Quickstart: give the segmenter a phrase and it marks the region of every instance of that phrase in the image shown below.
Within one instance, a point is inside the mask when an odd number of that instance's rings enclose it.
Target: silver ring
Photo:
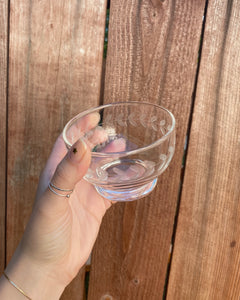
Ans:
[[[51,191],[55,194],[62,197],[67,197],[68,199],[73,191],[73,189],[62,189],[57,187],[53,184],[50,182],[48,186],[48,187],[50,190]],[[69,192],[68,194],[61,194],[56,191]]]

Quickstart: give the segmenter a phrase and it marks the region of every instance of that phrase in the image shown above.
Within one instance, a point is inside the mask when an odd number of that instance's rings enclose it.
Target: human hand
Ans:
[[[87,146],[80,139],[66,154],[65,146],[61,135],[55,145],[40,179],[36,200],[31,218],[25,232],[21,243],[21,247],[25,253],[35,261],[42,265],[52,266],[61,281],[67,284],[74,278],[89,256],[92,248],[97,236],[102,219],[107,209],[111,206],[111,202],[100,196],[92,185],[82,179],[88,168],[90,161],[90,152]],[[73,193],[67,198],[56,195],[47,188],[50,181],[57,187],[64,189],[73,189]],[[61,194],[65,192],[56,191]]]
[[[100,196],[92,185],[82,179],[89,166],[91,158],[90,150],[86,144],[80,140],[67,152],[62,136],[57,139],[45,168],[40,178],[36,199],[30,219],[18,248],[6,270],[7,275],[30,295],[35,299],[58,299],[66,286],[74,278],[89,256],[97,236],[102,219],[107,209],[111,206],[111,202]],[[48,187],[49,182],[62,189],[74,189],[69,198],[57,195],[51,191]],[[66,194],[69,192],[56,191],[61,194]],[[39,291],[44,286],[44,290],[39,295]]]

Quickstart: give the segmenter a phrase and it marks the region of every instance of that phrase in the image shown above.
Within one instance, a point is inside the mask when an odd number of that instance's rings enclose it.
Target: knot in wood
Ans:
[[[133,285],[139,285],[139,281],[140,283],[139,279],[135,278],[131,281],[135,284]]]
[[[108,294],[104,295],[103,295],[100,300],[114,300],[112,296]]]

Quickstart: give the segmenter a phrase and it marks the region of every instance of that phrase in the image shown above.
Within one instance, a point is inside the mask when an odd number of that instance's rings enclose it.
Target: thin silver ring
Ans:
[[[51,191],[55,194],[59,196],[69,198],[71,194],[73,191],[73,189],[62,189],[57,187],[50,182],[48,186],[48,187],[50,190]],[[67,194],[61,194],[56,191],[56,190],[66,192],[70,192]]]
[[[73,189],[62,189],[57,187],[51,182],[49,183],[51,187],[59,191],[73,192]]]

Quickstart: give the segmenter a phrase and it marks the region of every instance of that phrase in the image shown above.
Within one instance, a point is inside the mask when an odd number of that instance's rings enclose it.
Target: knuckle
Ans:
[[[57,167],[55,172],[55,176],[59,179],[62,180],[66,180],[67,178],[66,170],[65,169],[62,163],[60,163]]]

